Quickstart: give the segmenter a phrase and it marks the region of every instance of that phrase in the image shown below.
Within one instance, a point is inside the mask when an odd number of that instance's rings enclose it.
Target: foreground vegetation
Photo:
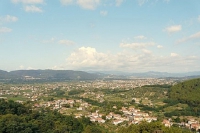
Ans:
[[[110,133],[115,131],[106,130],[104,127],[97,124],[92,123],[89,119],[84,117],[77,119],[71,116],[67,116],[63,115],[56,111],[52,111],[47,109],[44,109],[39,111],[35,111],[28,107],[28,103],[25,105],[11,101],[6,101],[2,99],[0,101],[0,132],[3,133],[45,133],[80,133]],[[165,127],[159,122],[151,122],[153,123],[142,122],[141,124],[137,125],[131,125],[125,128],[123,127],[118,129],[117,132],[120,133],[151,133],[155,132],[155,133],[159,132],[172,133],[189,133],[189,131],[178,128],[172,127],[174,128],[169,128]]]
[[[104,132],[104,129],[100,128],[97,124],[91,123],[89,119],[84,117],[77,119],[71,116],[69,116],[63,115],[56,111],[52,111],[47,109],[44,109],[37,111],[32,110],[31,108],[27,106],[29,104],[23,105],[10,100],[8,101],[1,99],[0,102],[0,132],[3,133],[55,133],[61,133],[72,132],[76,133],[87,132],[85,133],[94,132]]]

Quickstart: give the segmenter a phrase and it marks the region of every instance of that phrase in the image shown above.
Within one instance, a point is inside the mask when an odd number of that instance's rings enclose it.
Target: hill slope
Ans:
[[[200,78],[198,79],[194,79],[183,82],[178,84],[174,86],[170,89],[170,93],[169,94],[170,98],[180,100],[178,101],[186,103],[191,104],[193,105],[194,103],[195,105],[198,104],[200,104]]]

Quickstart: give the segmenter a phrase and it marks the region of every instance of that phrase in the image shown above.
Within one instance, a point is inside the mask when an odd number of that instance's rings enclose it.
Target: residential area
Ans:
[[[72,115],[76,118],[86,117],[90,119],[91,122],[116,126],[119,126],[135,124],[139,124],[144,121],[148,122],[157,121],[161,121],[164,126],[169,127],[173,126],[174,124],[180,127],[196,130],[200,130],[199,119],[193,118],[187,119],[187,121],[178,123],[173,121],[172,119],[159,114],[152,111],[143,110],[140,105],[145,106],[152,107],[150,108],[158,107],[163,104],[162,99],[166,98],[167,92],[166,88],[159,89],[152,88],[148,88],[148,86],[159,86],[174,85],[177,81],[173,79],[162,79],[150,78],[142,79],[120,80],[106,80],[84,81],[59,82],[53,83],[22,84],[18,85],[14,84],[0,84],[0,98],[15,100],[17,102],[23,103],[27,101],[31,101],[34,110],[38,110],[42,108],[48,108],[52,110],[56,110],[65,115]]]

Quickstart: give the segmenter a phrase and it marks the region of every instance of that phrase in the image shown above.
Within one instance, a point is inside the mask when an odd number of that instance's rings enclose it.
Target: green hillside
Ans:
[[[188,104],[188,105],[191,109],[191,112],[192,110],[194,114],[198,116],[200,112],[200,78],[196,79],[194,79],[186,81],[185,82],[179,83],[170,88],[169,93],[169,98],[174,101],[178,101],[179,103]]]
[[[183,82],[178,84],[174,86],[170,89],[170,93],[169,94],[170,98],[180,100],[178,101],[184,102],[190,104],[199,104],[200,102],[200,78],[198,79],[194,79]]]

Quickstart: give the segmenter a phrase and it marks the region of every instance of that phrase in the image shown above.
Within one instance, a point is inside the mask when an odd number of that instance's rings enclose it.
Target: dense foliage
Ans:
[[[186,108],[185,110],[187,113],[189,109],[190,114],[187,115],[194,115],[199,116],[200,114],[200,97],[199,99],[200,93],[200,79],[192,79],[178,84],[173,86],[169,91],[169,97],[171,100],[171,102],[176,101],[180,102],[181,103],[188,104],[189,106],[189,108]],[[183,114],[182,112],[181,116]]]
[[[3,133],[45,133],[66,133],[70,132],[71,133],[78,133],[85,132],[85,130],[88,132],[97,131],[100,133],[102,132],[102,129],[98,127],[99,126],[92,123],[91,123],[89,119],[84,117],[80,119],[77,119],[71,116],[65,116],[56,111],[46,110],[34,111],[29,108],[30,107],[25,107],[24,105],[10,101],[6,101],[2,99],[0,99],[0,132]]]

